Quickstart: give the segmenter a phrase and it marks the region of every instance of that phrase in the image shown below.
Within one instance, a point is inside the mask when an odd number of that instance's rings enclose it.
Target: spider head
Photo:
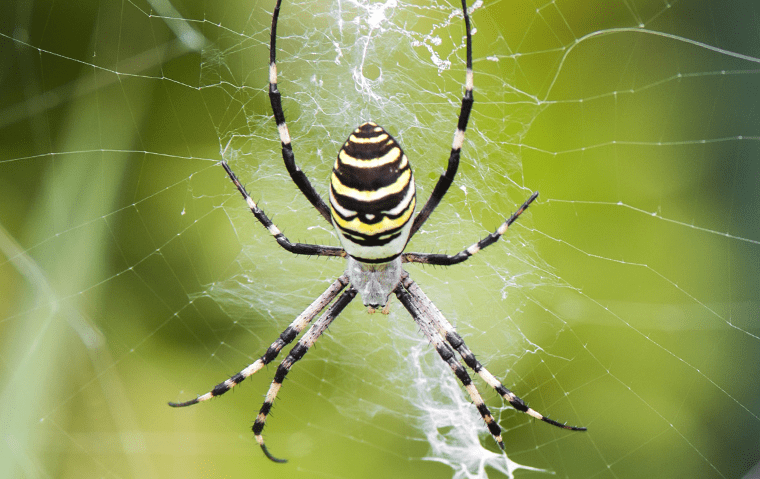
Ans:
[[[389,297],[399,283],[402,271],[401,258],[399,257],[387,263],[374,264],[364,263],[357,260],[349,256],[348,258],[347,271],[351,284],[359,293],[365,306],[373,309],[382,308],[386,306]]]

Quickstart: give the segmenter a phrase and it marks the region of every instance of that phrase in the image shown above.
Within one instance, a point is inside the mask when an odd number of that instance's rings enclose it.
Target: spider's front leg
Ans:
[[[312,320],[317,315],[349,284],[348,276],[343,274],[286,328],[261,357],[241,371],[216,386],[210,391],[191,400],[179,403],[171,402],[167,403],[173,407],[187,407],[205,401],[225,393],[275,359],[279,353],[287,344],[291,343]]]
[[[283,459],[279,459],[270,454],[265,445],[262,433],[268,415],[285,378],[295,362],[301,359],[331,323],[355,297],[358,291],[350,286],[311,327],[297,343],[278,367],[263,404],[252,428],[256,439],[267,458],[275,462],[282,463],[287,461]]]
[[[560,428],[576,431],[585,431],[586,427],[571,426],[555,421],[541,414],[528,406],[524,401],[509,390],[478,361],[451,324],[442,314],[434,304],[411,278],[406,274],[402,277],[401,286],[407,290],[414,305],[426,318],[437,331],[439,337],[444,339],[459,353],[466,365],[479,375],[490,386],[516,409],[544,422]]]
[[[447,363],[467,391],[471,399],[484,421],[494,439],[503,451],[505,447],[501,435],[501,428],[493,417],[466,370],[458,360],[450,346],[443,341],[436,331],[434,326],[429,320],[426,313],[419,308],[423,307],[403,285],[399,284],[394,292],[400,301],[411,315],[423,333],[435,348],[442,360]]]

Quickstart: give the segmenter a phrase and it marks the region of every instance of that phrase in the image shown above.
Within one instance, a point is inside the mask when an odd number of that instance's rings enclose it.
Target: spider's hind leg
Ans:
[[[270,101],[281,142],[282,154],[283,159],[290,176],[299,189],[315,208],[325,219],[329,223],[331,223],[330,210],[324,201],[316,191],[302,170],[297,166],[291,143],[291,139],[286,122],[282,106],[281,94],[277,86],[276,45],[276,31],[281,4],[281,0],[277,0],[273,13],[270,37],[269,91]]]

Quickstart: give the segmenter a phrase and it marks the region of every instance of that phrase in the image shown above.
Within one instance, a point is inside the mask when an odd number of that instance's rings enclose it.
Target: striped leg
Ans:
[[[338,247],[296,243],[291,243],[288,239],[272,222],[260,208],[255,203],[226,162],[222,160],[221,164],[247,203],[249,208],[256,218],[275,238],[279,245],[291,253],[305,255],[330,256],[337,256],[344,257],[345,255],[343,248]]]
[[[287,169],[293,181],[310,202],[327,221],[331,224],[331,218],[329,208],[313,187],[306,176],[296,164],[291,144],[291,140],[286,123],[281,101],[281,95],[277,87],[276,48],[276,31],[281,2],[281,0],[277,0],[273,14],[271,31],[270,44],[269,89],[269,96],[281,142],[283,159]]]
[[[534,192],[529,199],[525,201],[521,207],[514,213],[494,232],[466,249],[455,255],[416,253],[402,253],[402,262],[412,262],[448,266],[460,263],[464,261],[484,248],[494,243],[499,240],[501,236],[505,234],[508,228],[530,205],[538,196],[538,192]]]
[[[577,431],[585,431],[586,427],[569,426],[550,419],[527,406],[525,402],[508,389],[497,379],[478,361],[451,324],[442,314],[414,281],[413,282],[407,273],[402,279],[401,283],[409,292],[415,304],[427,317],[437,330],[439,336],[447,341],[460,355],[465,363],[489,385],[516,409],[542,421],[561,428]]]
[[[318,314],[348,285],[348,278],[345,274],[340,277],[302,313],[284,330],[276,341],[272,343],[265,353],[257,360],[235,375],[216,386],[210,391],[194,399],[180,403],[168,402],[171,407],[183,407],[193,405],[221,395],[225,393],[275,359],[282,348],[293,341],[297,336],[312,320]]]
[[[462,0],[463,15],[465,20],[466,34],[466,72],[465,93],[463,97],[457,126],[446,171],[439,179],[429,199],[415,219],[411,229],[410,239],[424,223],[445,195],[452,183],[458,168],[461,150],[465,136],[465,132],[474,101],[473,94],[473,83],[472,48],[469,14],[468,16],[466,0]]]
[[[434,326],[429,320],[429,314],[422,309],[428,307],[416,300],[408,290],[400,284],[395,291],[397,297],[411,315],[424,334],[433,345],[443,361],[447,363],[467,391],[471,399],[498,445],[503,451],[504,445],[501,435],[501,428],[491,414],[466,370],[457,359],[453,351],[437,333]]]
[[[276,458],[269,453],[265,445],[262,433],[268,415],[285,378],[289,371],[296,362],[301,359],[331,323],[353,299],[358,292],[350,286],[336,301],[311,327],[297,343],[278,367],[271,385],[267,393],[266,398],[254,423],[252,429],[258,442],[267,458],[278,463],[286,462],[286,460]]]

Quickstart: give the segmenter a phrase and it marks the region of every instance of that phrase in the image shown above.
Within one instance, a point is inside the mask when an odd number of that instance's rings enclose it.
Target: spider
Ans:
[[[389,298],[392,292],[410,314],[423,333],[463,385],[499,447],[504,450],[501,430],[456,354],[491,387],[517,410],[557,427],[584,432],[585,427],[567,426],[538,413],[508,389],[478,361],[451,324],[402,267],[403,262],[448,266],[460,263],[498,240],[539,195],[536,191],[493,233],[455,255],[404,252],[407,243],[425,222],[446,194],[457,171],[466,128],[473,104],[473,78],[471,32],[466,0],[461,0],[466,33],[466,74],[465,89],[447,168],[438,181],[430,197],[418,215],[413,217],[416,204],[415,183],[408,159],[395,139],[383,128],[372,122],[366,122],[352,132],[340,150],[332,171],[329,188],[329,208],[296,164],[277,86],[276,51],[276,32],[281,0],[277,0],[273,14],[270,41],[269,96],[281,142],[283,160],[292,180],[325,220],[334,226],[342,247],[293,243],[278,229],[253,200],[225,161],[221,164],[256,218],[284,249],[294,254],[341,257],[347,259],[346,271],[283,331],[260,358],[207,393],[182,403],[169,402],[171,407],[185,407],[222,395],[275,359],[280,351],[291,342],[327,307],[327,311],[316,320],[279,365],[260,411],[251,429],[265,456],[275,462],[287,462],[268,453],[262,434],[267,417],[286,376],[294,364],[301,359],[330,324],[359,293],[370,314],[380,308],[387,315]]]

